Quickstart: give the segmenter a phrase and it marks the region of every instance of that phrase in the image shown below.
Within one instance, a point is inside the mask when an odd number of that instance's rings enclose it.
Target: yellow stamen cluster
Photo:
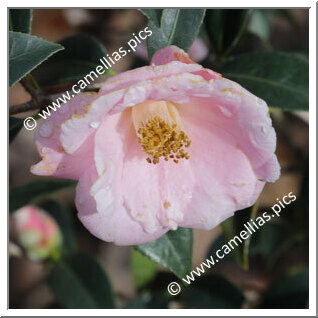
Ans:
[[[149,155],[146,159],[148,163],[152,163],[155,164],[159,163],[159,159],[162,157],[167,161],[171,159],[177,164],[181,158],[190,159],[189,154],[185,152],[185,148],[189,148],[191,141],[186,134],[182,131],[178,131],[176,124],[168,125],[163,119],[158,116],[156,116],[138,129],[138,140],[142,147],[145,153]]]

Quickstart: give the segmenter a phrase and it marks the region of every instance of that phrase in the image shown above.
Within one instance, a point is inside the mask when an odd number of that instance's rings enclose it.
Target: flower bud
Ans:
[[[17,241],[23,248],[25,250],[28,257],[33,260],[41,260],[51,258],[55,259],[59,258],[62,244],[62,236],[57,223],[47,212],[35,206],[29,205],[30,206],[25,206],[13,213],[13,220],[16,231],[16,235]]]

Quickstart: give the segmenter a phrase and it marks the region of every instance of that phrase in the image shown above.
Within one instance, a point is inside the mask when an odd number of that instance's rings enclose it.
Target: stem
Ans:
[[[22,78],[20,82],[27,92],[31,95],[32,99],[39,99],[39,98],[41,94],[41,89],[34,77],[30,74],[27,74],[23,79]]]
[[[251,238],[251,236],[250,236],[244,241],[243,252],[243,268],[246,272],[249,268],[249,249]],[[250,219],[254,219],[256,216],[260,201],[260,197],[256,202],[252,208],[250,217],[252,218]]]
[[[9,113],[10,115],[37,109],[45,106],[43,104],[48,102],[48,98],[44,96],[40,87],[35,78],[30,74],[27,74],[20,82],[26,91],[31,95],[32,99],[32,100],[26,103],[10,107],[9,109]]]
[[[39,104],[34,101],[36,100],[31,100],[31,101],[26,103],[13,106],[12,105],[9,109],[9,115],[12,115],[25,112],[32,110],[35,110],[41,108],[41,106],[37,105]]]
[[[49,105],[52,101],[57,99],[66,92],[45,96],[41,94],[37,95],[37,97],[28,102],[22,104],[16,105],[9,107],[9,115],[12,115],[21,113],[26,112],[32,110],[41,109]],[[99,88],[91,87],[89,87],[82,91],[85,92],[98,92]]]
[[[29,73],[26,77],[30,82],[36,90],[41,91],[42,91],[41,87],[40,86],[34,77],[30,74]]]

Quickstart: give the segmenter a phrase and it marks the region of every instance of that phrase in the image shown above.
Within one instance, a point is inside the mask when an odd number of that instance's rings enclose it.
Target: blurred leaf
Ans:
[[[169,303],[171,301],[171,297],[168,296],[167,293],[150,290],[149,292],[144,293],[140,296],[130,301],[125,305],[124,309],[168,309]]]
[[[273,266],[282,255],[293,247],[297,243],[303,238],[302,234],[296,231],[288,225],[281,222],[269,222],[256,232],[250,246],[250,254],[255,255],[262,255],[268,267]]]
[[[187,288],[183,288],[182,293],[180,293],[180,300],[185,304],[187,308],[208,309],[228,309],[241,308],[244,300],[244,297],[241,291],[224,277],[217,275],[208,274],[199,278],[191,285]]]
[[[10,9],[9,12],[9,21],[10,31],[20,32],[25,33],[30,33],[31,29],[32,14],[32,10],[30,9]]]
[[[9,211],[12,212],[28,204],[32,203],[41,196],[49,195],[53,192],[68,187],[74,186],[76,182],[67,180],[45,179],[46,180],[38,180],[29,182],[15,188],[9,191]]]
[[[48,281],[49,285],[53,292],[58,303],[59,303],[68,309],[98,309],[115,308],[113,294],[109,280],[104,270],[94,257],[90,255],[81,253],[82,254],[74,255],[56,264],[50,274]]]
[[[231,240],[236,236],[240,236],[240,231],[246,231],[244,224],[250,220],[252,216],[253,206],[242,210],[238,211],[230,218],[221,223],[222,230],[226,243]],[[238,265],[244,268],[244,245],[246,240],[242,240],[242,243],[237,246],[233,249],[231,253],[234,257]],[[247,253],[245,257],[248,256],[248,249],[245,253]]]
[[[162,14],[163,10],[164,9],[140,9],[141,12],[150,20],[154,23],[156,27],[160,27]]]
[[[100,76],[96,71],[96,66],[103,66],[100,61],[101,57],[106,57],[106,51],[103,45],[95,38],[84,34],[77,34],[63,39],[59,42],[65,49],[55,55],[50,59],[44,63],[32,73],[41,86],[48,86],[81,79],[86,75],[93,71],[99,76]],[[103,74],[108,74],[109,70],[103,69],[107,72]],[[94,74],[92,78],[96,79]]]
[[[295,18],[294,14],[292,14],[290,9],[282,9],[274,8],[272,9],[263,9],[263,11],[265,11],[267,15],[277,16],[277,17],[285,19],[287,21],[292,24],[297,25],[298,25],[297,21],[297,18]]]
[[[23,125],[23,120],[19,118],[11,117],[9,117],[9,143],[11,143],[14,139],[21,129]]]
[[[306,154],[306,158],[303,159],[302,176],[301,184],[299,194],[297,195],[297,199],[291,209],[286,213],[282,216],[288,217],[288,220],[293,224],[297,226],[297,230],[304,234],[308,239],[309,223],[309,160]]]
[[[215,51],[219,55],[226,55],[235,47],[244,31],[246,25],[247,19],[251,11],[252,10],[246,9],[208,9],[206,13],[206,29],[210,39],[212,45]]]
[[[63,250],[64,254],[68,254],[76,251],[77,247],[74,230],[73,231],[73,226],[71,217],[70,212],[66,207],[55,201],[49,200],[50,201],[43,202],[40,206],[46,211],[55,219],[58,224],[63,236]]]
[[[237,82],[257,96],[265,100],[269,106],[290,110],[308,110],[309,74],[309,67],[308,60],[298,55],[278,52],[264,52],[260,53],[251,53],[238,56],[227,62],[222,69],[223,76],[231,79]]]
[[[277,282],[271,287],[267,291],[263,298],[262,302],[259,306],[259,308],[272,309],[303,309],[307,308],[307,302],[309,295],[309,272],[307,268],[306,270],[299,272],[296,274],[288,276]]]
[[[217,237],[213,242],[209,248],[208,252],[207,253],[207,258],[210,258],[208,257],[213,256],[213,259],[216,254],[217,250],[222,249],[222,246],[226,244],[227,242],[227,241],[223,233]],[[234,257],[233,253],[228,253],[230,254],[225,255],[224,259],[222,259],[222,263],[225,261],[234,261]]]
[[[153,242],[136,246],[134,247],[144,255],[148,257],[155,262],[167,268],[172,271],[175,275],[181,278],[187,274],[191,271],[192,263],[192,256],[193,234],[191,229],[180,228],[175,231],[170,231],[166,234],[160,238]]]
[[[132,250],[132,257],[131,261],[132,273],[133,279],[137,288],[139,288],[145,285],[153,279],[156,273],[157,269],[157,265],[147,257],[143,256],[142,254],[135,250]]]
[[[157,26],[157,22],[153,20],[149,20],[149,28],[152,32],[152,34],[148,39],[147,46],[148,44],[148,52],[149,60],[158,49],[171,45],[175,45],[186,51],[188,51],[197,36],[204,17],[205,9],[163,9],[160,28]]]
[[[30,72],[37,66],[49,57],[58,51],[62,50],[63,48],[61,45],[38,38],[38,37],[27,34],[9,31],[9,86],[13,85]]]
[[[248,29],[251,33],[255,34],[264,40],[268,40],[268,39],[270,35],[270,26],[268,18],[266,12],[265,13],[266,10],[259,9],[255,9],[252,14],[248,25]]]

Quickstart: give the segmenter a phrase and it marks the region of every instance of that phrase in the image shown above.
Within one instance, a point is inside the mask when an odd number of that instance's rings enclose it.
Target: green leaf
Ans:
[[[149,21],[149,28],[152,32],[152,34],[148,39],[148,55],[150,60],[152,56],[158,49],[171,45],[175,45],[187,51],[188,51],[197,36],[204,17],[205,11],[204,9],[163,9],[160,27],[156,26],[158,21],[153,19],[154,13]]]
[[[77,247],[73,226],[72,218],[71,217],[70,212],[66,207],[55,201],[49,200],[50,201],[42,202],[40,206],[52,216],[57,222],[62,233],[63,237],[63,253],[68,254],[76,251]]]
[[[44,180],[40,180],[32,181],[17,187],[9,191],[9,211],[12,212],[26,205],[34,202],[40,198],[50,194],[55,191],[60,190],[64,188],[70,187],[75,185],[75,182],[67,180],[46,179]]]
[[[163,9],[140,9],[140,13],[141,12],[150,20],[157,26],[155,27],[160,27],[161,23],[161,20]]]
[[[58,51],[62,50],[63,48],[61,45],[38,38],[38,37],[27,34],[9,31],[9,86],[11,86],[17,82],[45,60],[52,55]]]
[[[48,86],[73,81],[79,80],[92,71],[99,75],[96,71],[96,66],[103,66],[99,60],[106,55],[106,51],[103,45],[98,40],[88,35],[82,34],[78,34],[65,38],[58,43],[63,46],[64,50],[58,53],[44,63],[32,73],[33,75],[41,86]],[[107,72],[103,74],[109,74],[110,70],[103,69]],[[96,79],[96,78],[93,74],[93,78]]]
[[[166,234],[160,238],[153,242],[136,246],[134,247],[144,255],[148,257],[155,262],[167,268],[172,271],[175,275],[181,278],[187,274],[191,271],[192,263],[192,256],[193,234],[191,229],[180,228],[175,231],[170,231]]]
[[[205,18],[206,29],[210,39],[212,45],[215,51],[219,55],[227,55],[235,46],[238,42],[244,31],[246,25],[247,19],[251,11],[246,9],[208,9],[206,13],[206,20]]]
[[[252,241],[251,240],[250,253],[252,255],[260,255],[263,257],[264,261],[268,268],[273,267],[278,260],[287,252],[293,248],[299,242],[304,239],[304,235],[300,232],[295,229],[285,222],[281,222],[281,218],[277,223],[270,222],[265,225],[259,230],[255,234]],[[287,214],[289,212],[283,211]]]
[[[277,52],[264,52],[260,53],[251,53],[238,56],[227,62],[222,69],[223,76],[231,79],[237,82],[257,96],[265,100],[269,106],[289,110],[308,110],[309,90],[309,65],[307,59],[299,55]]]
[[[215,257],[217,251],[223,247],[227,242],[227,241],[223,233],[222,233],[213,241],[207,253],[207,258],[210,258],[211,255],[214,259],[214,255]],[[228,254],[222,259],[222,264],[224,264],[224,262],[231,262],[234,260],[234,256],[232,252]]]
[[[142,254],[135,250],[132,250],[132,256],[131,260],[132,274],[135,285],[138,288],[142,287],[151,281],[152,281],[157,271],[157,265],[147,257],[143,256]]]
[[[206,273],[205,275],[196,279],[196,281],[187,288],[183,288],[182,292],[180,294],[180,300],[185,303],[187,308],[200,309],[228,309],[241,308],[244,298],[242,291],[230,282],[224,277],[220,275],[214,275]]]
[[[32,14],[32,10],[30,9],[10,9],[9,12],[9,19],[10,31],[20,32],[25,33],[30,33],[31,29]]]
[[[169,305],[171,302],[171,297],[169,297],[169,294],[165,292],[165,288],[162,288],[164,289],[160,291],[150,290],[145,293],[143,293],[127,303],[124,308],[125,309],[158,309],[169,309]]]
[[[58,303],[68,309],[102,309],[115,308],[112,289],[108,278],[104,270],[94,257],[90,255],[81,253],[82,254],[74,255],[56,264],[49,276],[48,283],[53,292]]]
[[[14,139],[21,129],[23,125],[23,120],[19,118],[11,117],[9,117],[9,143],[11,143]]]
[[[265,294],[262,302],[258,308],[275,309],[303,309],[307,308],[307,302],[309,295],[309,273],[308,268],[295,274],[287,276],[274,284]]]

